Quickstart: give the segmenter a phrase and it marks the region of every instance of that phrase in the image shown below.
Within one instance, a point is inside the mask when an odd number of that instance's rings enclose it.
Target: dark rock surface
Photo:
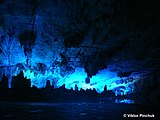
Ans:
[[[106,0],[98,1],[95,0],[91,2],[87,1],[67,1],[63,0],[59,1],[55,0],[53,1],[49,0],[45,1],[39,0],[34,1],[30,0],[21,2],[20,0],[13,1],[5,0],[0,3],[1,10],[0,19],[1,20],[0,25],[1,49],[1,58],[6,57],[11,51],[17,53],[13,48],[17,42],[20,46],[16,49],[23,52],[18,52],[22,57],[20,61],[13,59],[17,57],[14,53],[7,58],[1,60],[1,66],[9,64],[14,65],[17,63],[26,63],[25,58],[29,62],[30,60],[32,66],[37,63],[56,62],[55,58],[61,56],[59,59],[67,59],[65,63],[61,60],[61,64],[70,64],[83,66],[86,69],[87,73],[93,75],[99,70],[107,67],[109,63],[114,64],[114,63],[122,65],[121,62],[131,60],[128,64],[135,65],[138,63],[140,68],[144,61],[148,61],[145,65],[149,63],[159,62],[159,37],[159,16],[158,14],[160,10],[157,6],[158,2],[147,0],[147,3],[143,0],[139,1],[129,2],[126,0],[118,1],[114,0],[104,1]],[[4,45],[9,45],[12,44],[12,47],[5,53],[5,49]],[[70,58],[76,58],[81,60],[79,61],[70,61]],[[62,52],[65,58],[60,55]],[[96,67],[92,66],[96,65]]]
[[[138,1],[136,0],[132,1],[126,0],[92,0],[92,2],[89,0],[28,0],[1,0],[0,3],[0,78],[2,78],[4,73],[8,79],[8,87],[10,88],[13,81],[11,76],[18,75],[22,70],[27,77],[38,78],[31,81],[31,86],[36,85],[41,88],[45,86],[49,77],[51,85],[56,84],[62,79],[75,72],[76,68],[80,67],[84,68],[88,78],[91,78],[101,70],[106,69],[119,74],[120,79],[115,82],[118,84],[128,83],[136,81],[134,85],[135,91],[138,95],[151,103],[159,103],[160,85],[160,36],[159,32],[160,30],[160,9],[158,0],[142,0]],[[5,86],[4,77],[0,86],[1,87]],[[43,80],[41,81],[38,79],[42,76]],[[124,88],[120,87],[117,91],[121,90]],[[44,74],[48,77],[43,78]]]

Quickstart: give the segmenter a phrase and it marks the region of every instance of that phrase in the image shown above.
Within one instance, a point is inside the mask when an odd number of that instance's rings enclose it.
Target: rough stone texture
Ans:
[[[126,77],[133,74],[140,74],[142,81],[144,92],[151,88],[154,88],[156,92],[159,91],[160,80],[159,76],[160,60],[160,41],[159,43],[160,35],[159,33],[160,29],[160,19],[159,15],[160,11],[158,4],[158,0],[153,1],[149,0],[134,1],[122,0],[121,1],[115,0],[92,0],[92,2],[88,0],[74,0],[70,1],[62,0],[34,0],[36,1],[30,0],[16,0],[12,1],[8,0],[1,0],[0,5],[0,66],[14,66],[18,64],[22,65],[24,69],[19,68],[17,69],[26,70],[31,69],[35,71],[43,72],[43,69],[55,69],[60,70],[60,73],[63,77],[66,71],[72,73],[76,67],[83,67],[89,76],[95,75],[98,71],[106,68],[112,71],[119,73],[120,76]],[[30,33],[23,35],[25,31],[30,31],[36,34],[33,39]],[[8,74],[13,74],[12,69],[7,69]],[[137,75],[133,75],[134,78]]]

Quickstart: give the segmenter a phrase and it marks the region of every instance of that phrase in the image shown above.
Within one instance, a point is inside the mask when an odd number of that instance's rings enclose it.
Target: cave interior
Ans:
[[[0,99],[5,100],[11,99],[15,95],[10,94],[10,90],[15,92],[19,99],[22,94],[32,90],[45,90],[44,94],[56,95],[49,92],[48,87],[52,91],[56,90],[63,96],[64,92],[59,92],[64,90],[73,92],[82,91],[96,91],[96,94],[101,94],[107,91],[115,97],[118,96],[129,96],[134,99],[140,98],[140,103],[146,103],[159,104],[160,98],[160,70],[160,35],[158,31],[160,31],[160,9],[158,0],[153,1],[151,0],[136,0],[132,1],[126,0],[47,0],[11,0],[0,0],[0,85],[1,95]],[[124,99],[120,102],[134,103],[128,99]],[[20,89],[22,93],[19,95]]]

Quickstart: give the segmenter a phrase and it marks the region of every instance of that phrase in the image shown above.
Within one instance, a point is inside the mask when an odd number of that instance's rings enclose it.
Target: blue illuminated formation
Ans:
[[[123,78],[117,77],[117,73],[116,72],[112,72],[106,69],[99,71],[94,77],[93,75],[91,79],[90,77],[90,83],[86,83],[85,80],[87,78],[87,74],[83,68],[76,68],[74,73],[70,74],[67,75],[63,77],[59,74],[55,72],[53,73],[50,71],[44,73],[46,74],[35,74],[34,71],[29,70],[25,71],[22,72],[24,72],[24,76],[31,80],[31,84],[32,86],[34,85],[38,87],[38,88],[42,88],[46,86],[46,81],[50,79],[50,83],[54,84],[54,88],[58,88],[64,84],[66,89],[71,89],[72,87],[74,91],[75,87],[76,84],[78,88],[79,91],[81,88],[85,90],[87,89],[91,89],[95,88],[98,93],[99,93],[103,92],[105,84],[107,86],[107,90],[111,90],[115,92],[115,95],[124,95],[134,92],[134,83],[139,79],[137,79],[130,81],[126,78],[125,77]]]
[[[29,79],[31,79],[31,86],[35,85],[36,87],[40,88],[44,88],[46,85],[46,81],[49,80],[51,84],[55,87],[53,88],[58,88],[65,84],[65,88],[67,89],[71,89],[75,90],[75,86],[77,86],[79,91],[81,89],[85,90],[89,89],[93,90],[94,88],[98,93],[102,93],[104,89],[104,88],[106,84],[107,90],[111,90],[115,93],[116,97],[118,95],[125,95],[134,92],[135,88],[134,89],[134,85],[140,78],[141,77],[133,73],[130,76],[126,77],[118,77],[118,75],[116,71],[110,71],[110,70],[106,68],[106,69],[99,70],[97,74],[89,78],[83,67],[74,67],[73,71],[68,73],[65,69],[62,75],[62,70],[60,64],[60,63],[64,62],[65,57],[61,52],[62,50],[58,49],[54,54],[54,57],[52,52],[47,52],[47,57],[41,58],[42,54],[43,53],[36,53],[34,49],[32,55],[31,59],[31,63],[26,64],[25,61],[25,56],[23,51],[19,44],[16,44],[17,49],[16,50],[20,49],[20,51],[14,51],[9,58],[5,58],[5,56],[1,56],[3,66],[7,66],[1,68],[1,72],[0,78],[4,74],[8,77],[9,81],[8,82],[8,87],[11,88],[11,86],[12,76],[16,76],[21,72],[19,71],[23,71],[25,77]],[[78,59],[72,58],[71,61],[73,60],[73,61],[78,63]],[[71,53],[74,54],[73,49],[71,49]],[[41,47],[39,46],[34,46],[40,49]],[[6,47],[5,47],[6,42],[2,47],[6,48]],[[15,48],[15,45],[11,46]],[[44,48],[44,51],[46,51],[46,48]],[[8,39],[7,37],[6,40]]]
[[[150,46],[150,42],[144,42],[147,43],[143,48],[144,41],[139,39],[139,33],[149,34],[139,30],[139,32],[135,33],[129,32],[128,27],[124,24],[119,24],[113,20],[119,12],[119,8],[116,8],[118,2],[105,0],[101,1],[96,0],[91,2],[89,0],[69,1],[64,0],[57,2],[53,0],[30,2],[34,0],[22,3],[21,7],[21,3],[14,1],[3,1],[1,6],[0,17],[0,81],[4,73],[8,78],[8,87],[11,88],[12,78],[13,76],[17,76],[22,70],[25,77],[31,80],[31,86],[35,86],[39,88],[44,88],[48,79],[54,88],[59,88],[65,84],[65,88],[75,90],[75,85],[78,90],[95,89],[98,93],[102,93],[105,86],[108,91],[113,91],[116,96],[121,95],[126,95],[135,92],[135,84],[140,80],[140,76],[134,73],[133,71],[139,71],[143,69],[140,67],[144,62],[139,63],[137,60],[142,60],[140,53],[147,53],[146,56],[154,55],[145,51],[151,51],[155,53],[152,48],[144,51],[141,50],[147,46]],[[121,23],[131,23],[131,27],[133,23],[128,21],[122,21],[128,19],[122,19]],[[127,75],[121,76],[117,75],[121,72],[127,72]],[[8,10],[8,6],[12,6],[14,4],[13,11],[12,7]],[[126,12],[125,9],[126,16],[131,14]],[[124,27],[124,31],[120,29]],[[133,31],[135,28],[131,28]],[[149,37],[149,39],[155,37]],[[142,21],[143,26],[144,21]]]

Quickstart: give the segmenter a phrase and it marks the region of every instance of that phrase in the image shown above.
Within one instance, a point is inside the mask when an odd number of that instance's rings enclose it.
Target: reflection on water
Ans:
[[[143,106],[135,104],[118,104],[103,102],[92,102],[94,103],[88,102],[73,102],[67,103],[69,102],[57,103],[51,103],[31,102],[33,103],[27,102],[0,102],[0,120],[50,120],[96,120],[100,119],[105,120],[111,119],[109,120],[122,120],[124,119],[123,115],[125,114],[123,113],[130,113],[134,114],[136,111],[136,114],[140,113],[150,113],[154,114],[157,118],[158,120],[159,111],[157,111],[158,107],[154,106]],[[132,101],[128,99],[124,100],[122,101]],[[118,100],[116,101],[120,101],[122,100]]]
[[[133,104],[136,102],[130,99],[115,99],[115,103],[120,103]]]

